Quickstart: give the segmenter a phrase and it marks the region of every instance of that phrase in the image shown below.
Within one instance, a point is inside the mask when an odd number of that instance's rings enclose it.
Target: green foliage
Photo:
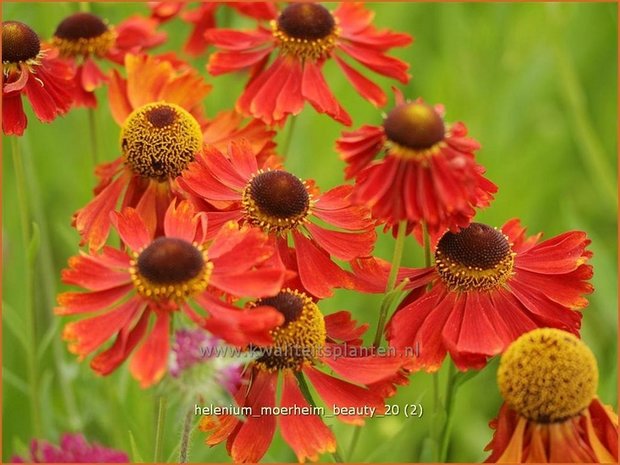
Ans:
[[[447,121],[465,121],[473,137],[483,144],[478,160],[487,168],[488,177],[500,187],[492,207],[480,213],[477,220],[499,226],[512,217],[519,217],[531,233],[544,231],[546,238],[574,228],[587,231],[592,241],[595,291],[584,314],[583,337],[596,355],[601,375],[599,393],[603,401],[617,406],[617,244],[616,240],[617,136],[617,4],[607,3],[494,3],[375,3],[368,6],[375,11],[377,25],[414,34],[415,44],[394,54],[410,62],[413,79],[404,92],[408,98],[423,97],[427,102],[445,104]],[[49,125],[42,125],[28,109],[29,127],[20,142],[31,187],[30,198],[42,245],[48,243],[51,256],[41,256],[39,244],[31,244],[30,251],[37,254],[36,332],[39,348],[40,409],[44,438],[55,441],[65,431],[83,431],[89,440],[128,451],[135,461],[153,457],[158,387],[143,392],[127,373],[125,365],[107,379],[93,375],[86,362],[78,363],[60,341],[61,326],[53,315],[53,293],[63,289],[59,275],[68,258],[77,252],[78,236],[70,227],[71,215],[91,198],[94,182],[89,144],[87,111],[79,109]],[[24,450],[33,436],[27,370],[28,316],[23,314],[26,245],[21,242],[9,138],[3,137],[3,377],[3,461]],[[351,460],[404,462],[431,459],[428,433],[432,414],[432,384],[430,375],[417,372],[389,403],[402,405],[418,401],[426,409],[422,418],[386,417],[369,420]],[[479,374],[461,386],[456,396],[449,461],[482,461],[492,433],[487,424],[497,413],[501,400],[495,383],[496,359]],[[323,191],[343,182],[343,166],[332,146],[343,128],[324,115],[317,115],[309,106],[297,119],[286,167],[303,178],[314,178]],[[26,22],[46,39],[61,19],[78,8],[78,3],[3,3],[3,18]],[[382,113],[357,95],[331,62],[325,68],[331,88],[354,118],[354,127],[381,122]],[[322,306],[323,312],[350,309],[357,320],[371,323],[368,342],[376,324],[381,296],[366,296],[340,291]],[[101,158],[111,161],[119,155],[119,129],[109,114],[105,91],[97,91],[100,104],[96,114]],[[246,79],[242,74],[207,79],[215,85],[205,104],[209,116],[232,105]],[[185,410],[169,402],[162,456],[172,453],[179,442]],[[94,3],[91,10],[115,23],[134,13],[148,14],[145,4]],[[193,432],[191,461],[228,461],[224,447],[209,448],[203,444],[204,434]],[[157,51],[180,50],[189,30],[188,25],[176,19],[165,26],[171,40]],[[276,437],[265,461],[294,461],[294,455],[280,437]],[[406,239],[404,264],[423,266],[422,248],[411,238]],[[345,454],[354,428],[328,419]],[[394,241],[386,234],[377,244],[376,255],[390,259]],[[246,20],[222,14],[234,26],[246,24]],[[204,74],[205,55],[191,61]],[[394,83],[379,77],[376,81],[386,90]],[[445,365],[440,373],[442,383],[449,371]],[[281,144],[286,136],[286,128],[278,137]]]

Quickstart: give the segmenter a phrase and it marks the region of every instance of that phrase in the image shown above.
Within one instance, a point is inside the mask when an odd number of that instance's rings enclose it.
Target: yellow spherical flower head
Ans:
[[[497,417],[489,424],[495,431],[493,438],[486,448],[492,452],[485,462],[540,463],[618,463],[618,418],[611,407],[603,405],[596,395],[598,380],[597,363],[590,349],[575,335],[558,329],[542,328],[525,333],[511,344],[502,356],[498,372],[498,382],[501,393],[505,401]]]
[[[558,422],[574,416],[586,409],[595,396],[598,383],[598,371],[596,361],[591,351],[582,341],[572,334],[557,329],[543,328],[526,333],[515,341],[502,356],[498,373],[498,382],[502,396],[511,408],[526,418],[541,423]]]
[[[183,108],[175,104],[163,102],[157,102],[142,106],[134,110],[127,118],[122,128],[120,137],[122,151],[125,162],[135,174],[160,181],[165,181],[179,175],[193,159],[195,155],[202,147],[202,134],[200,126],[194,117]]]

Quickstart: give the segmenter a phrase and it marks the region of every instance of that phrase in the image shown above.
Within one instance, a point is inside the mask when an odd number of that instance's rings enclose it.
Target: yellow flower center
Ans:
[[[305,183],[301,179],[288,172],[279,170],[261,171],[252,176],[245,188],[242,195],[242,203],[247,221],[252,224],[261,228],[266,232],[282,233],[294,228],[305,221],[310,211],[311,196]]]
[[[278,370],[286,369],[301,370],[304,364],[312,362],[325,344],[326,332],[324,319],[317,305],[305,294],[295,290],[285,289],[274,297],[260,299],[251,305],[255,306],[266,305],[273,307],[283,315],[285,320],[281,326],[271,331],[274,342],[273,346],[254,350],[262,354],[254,361],[259,369],[272,372]]]
[[[207,253],[202,247],[177,238],[158,237],[148,246],[135,255],[131,262],[130,273],[134,285],[138,293],[145,297],[158,300],[173,300],[180,302],[185,300],[192,295],[202,292],[207,288],[214,265],[208,259]]]
[[[498,384],[502,395],[509,407],[524,417],[538,423],[560,422],[577,415],[587,407],[595,396],[598,382],[598,371],[595,358],[591,351],[582,341],[572,334],[557,329],[543,328],[524,334],[511,344],[502,356],[498,372]]]
[[[408,102],[397,106],[388,114],[383,123],[383,127],[388,140],[387,144],[391,153],[406,159],[424,159],[436,153],[439,144],[443,141],[445,134],[445,126],[442,118],[432,106],[418,102]]]
[[[447,231],[439,241],[435,254],[435,264],[437,272],[447,287],[453,291],[481,291],[490,290],[502,285],[509,279],[513,272],[515,254],[512,250],[507,237],[499,229],[478,223],[473,223],[457,233]]]
[[[113,28],[111,28],[99,17],[90,13],[84,12],[79,12],[67,17],[58,25],[51,42],[53,46],[59,49],[61,55],[67,57],[87,57],[92,55],[99,56],[104,56],[114,44],[116,39],[116,34]]]
[[[22,22],[14,21],[6,21],[2,23],[2,50],[3,72],[6,77],[12,71],[17,70],[22,63],[29,65],[36,64],[39,57],[41,47],[39,38],[35,32],[28,26]]]
[[[303,59],[317,60],[328,55],[334,47],[339,33],[335,18],[325,7],[317,3],[293,3],[284,9],[277,19],[271,21],[272,33],[283,53]]]
[[[180,106],[170,103],[158,102],[145,105],[133,111],[127,118],[121,130],[121,142],[122,152],[125,160],[135,174],[161,181],[178,176],[194,158],[195,154],[202,148],[202,134],[200,126],[193,116]]]

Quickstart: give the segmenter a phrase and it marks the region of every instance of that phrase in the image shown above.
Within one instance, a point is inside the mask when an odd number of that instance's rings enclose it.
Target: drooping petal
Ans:
[[[355,280],[351,276],[341,269],[330,259],[329,255],[320,249],[303,235],[295,231],[293,234],[299,274],[302,283],[308,291],[319,298],[331,297],[333,288],[353,288],[355,285]]]
[[[257,462],[263,457],[270,445],[276,428],[276,416],[267,414],[260,414],[263,407],[272,409],[275,405],[275,392],[277,380],[277,374],[257,370],[252,380],[252,384],[245,404],[252,409],[253,415],[246,418],[239,429],[230,448],[230,454],[234,462]]]
[[[87,355],[99,347],[111,337],[132,321],[141,308],[143,304],[138,298],[133,298],[122,304],[113,310],[100,315],[69,323],[65,327],[63,331],[63,339],[68,340],[69,350],[73,353],[82,356]]]
[[[375,409],[375,415],[385,413],[385,406],[382,398],[366,388],[341,380],[326,374],[309,365],[303,369],[303,371],[326,404],[330,406],[337,406],[341,408],[352,409],[350,408],[361,409],[355,411],[350,415],[338,415],[339,419],[344,422],[357,425],[364,425],[364,417],[370,415],[370,407]]]
[[[313,240],[320,246],[332,255],[342,260],[350,261],[360,257],[365,257],[371,255],[376,239],[376,233],[374,229],[369,229],[365,231],[355,232],[346,232],[329,230],[312,223],[307,223],[306,226]]]
[[[303,97],[308,100],[319,113],[326,113],[337,121],[347,126],[351,125],[352,121],[350,116],[338,102],[328,86],[322,74],[322,63],[315,63],[309,60],[304,63],[301,90]]]
[[[134,378],[138,380],[142,388],[147,388],[161,379],[166,372],[170,345],[169,337],[170,325],[170,312],[166,311],[156,312],[156,319],[155,324],[150,334],[134,354],[131,360],[129,368]]]
[[[147,246],[151,242],[152,237],[137,210],[133,208],[128,207],[124,209],[120,213],[114,212],[112,216],[122,241],[126,244],[133,250],[138,251]]]
[[[109,306],[118,301],[132,290],[133,285],[132,283],[120,286],[93,292],[82,293],[78,292],[69,292],[61,293],[57,299],[60,306],[54,309],[55,314],[60,315],[68,315],[86,313],[101,310]]]
[[[357,348],[362,356],[348,356],[346,350],[344,356],[337,350],[339,346],[332,344],[327,345],[331,348],[330,353],[334,356],[325,356],[321,358],[321,361],[328,365],[333,371],[347,380],[359,384],[368,384],[377,382],[393,376],[396,374],[403,364],[403,359],[395,355],[379,355],[375,354],[367,355],[365,348]],[[350,350],[347,352],[354,352]]]
[[[302,463],[307,459],[314,461],[319,460],[319,455],[327,452],[332,453],[336,451],[336,440],[334,434],[323,422],[319,416],[315,415],[299,414],[301,415],[284,415],[279,418],[282,436],[295,452],[298,461]],[[310,407],[298,387],[296,377],[289,371],[285,371],[284,376],[284,385],[282,393],[281,407],[292,410],[298,408],[309,409]]]

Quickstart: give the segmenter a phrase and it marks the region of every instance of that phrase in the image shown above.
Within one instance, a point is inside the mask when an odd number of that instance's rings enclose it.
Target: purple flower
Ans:
[[[13,456],[12,462],[17,463],[93,463],[97,462],[102,463],[125,463],[129,462],[129,457],[126,453],[114,449],[106,448],[96,443],[89,445],[82,434],[63,434],[60,442],[60,446],[56,446],[45,441],[36,439],[32,440],[30,448],[30,457]]]
[[[172,347],[172,355],[169,370],[172,377],[178,378],[194,365],[210,362],[213,370],[209,370],[214,380],[232,393],[236,391],[241,381],[241,363],[214,363],[214,359],[220,355],[224,354],[225,350],[223,346],[219,348],[219,339],[200,329],[188,330],[190,329],[181,329],[176,332],[175,336],[175,340]],[[224,357],[221,357],[223,362]]]

